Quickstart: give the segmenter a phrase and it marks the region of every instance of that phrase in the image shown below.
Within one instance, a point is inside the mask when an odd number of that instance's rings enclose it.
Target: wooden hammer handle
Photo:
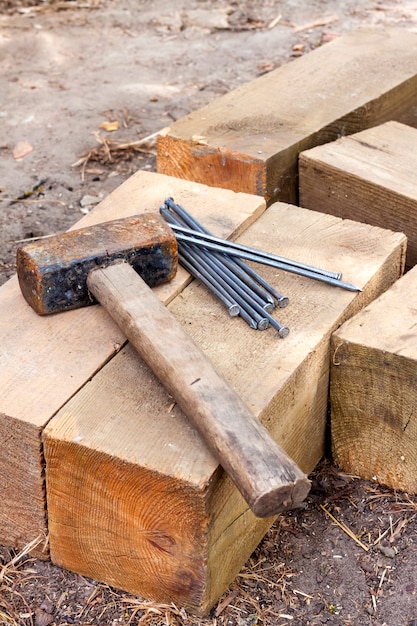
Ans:
[[[310,486],[308,479],[296,464],[273,439],[236,393],[217,372],[209,359],[148,286],[127,263],[121,263],[91,271],[87,279],[88,289],[112,317],[142,358],[152,370],[199,432],[214,455],[240,491],[254,514],[260,517],[272,516],[299,503],[307,496]]]

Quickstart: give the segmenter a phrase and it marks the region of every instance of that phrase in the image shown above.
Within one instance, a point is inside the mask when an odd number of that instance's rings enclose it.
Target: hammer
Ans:
[[[308,479],[298,466],[275,441],[238,395],[218,373],[209,359],[154,293],[151,287],[174,278],[177,266],[177,241],[174,233],[160,215],[148,213],[64,233],[20,247],[17,252],[17,271],[22,294],[39,316],[55,313],[100,302],[198,431],[215,457],[229,475],[256,516],[269,517],[298,504],[307,496],[310,486]]]

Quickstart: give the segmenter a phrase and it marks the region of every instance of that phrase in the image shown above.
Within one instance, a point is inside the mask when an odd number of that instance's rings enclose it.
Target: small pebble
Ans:
[[[100,196],[85,195],[81,198],[80,202],[80,206],[82,207],[86,207],[97,204],[102,200],[102,197]]]
[[[394,558],[396,554],[394,548],[388,547],[383,545],[379,545],[378,547],[380,551],[385,557],[390,558]]]
[[[50,614],[39,608],[35,610],[35,626],[48,626],[54,621],[54,617]]]

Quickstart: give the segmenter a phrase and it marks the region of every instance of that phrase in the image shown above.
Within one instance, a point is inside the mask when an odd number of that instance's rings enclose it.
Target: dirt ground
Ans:
[[[417,31],[417,1],[334,0],[238,2],[194,0],[149,0],[0,0],[0,285],[14,273],[14,254],[20,241],[67,229],[137,169],[155,169],[155,134],[180,117],[244,83],[361,25],[391,25]],[[49,624],[127,624],[203,626],[299,625],[417,626],[417,499],[343,474],[325,460],[313,475],[313,490],[304,507],[280,517],[229,590],[205,620],[191,617],[181,607],[157,605],[73,574],[5,547],[0,548],[0,623],[45,626]]]

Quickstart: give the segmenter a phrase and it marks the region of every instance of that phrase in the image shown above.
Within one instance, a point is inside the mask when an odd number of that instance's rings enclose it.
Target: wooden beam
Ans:
[[[38,537],[47,536],[43,454],[41,443],[41,434],[44,427],[56,412],[110,359],[119,351],[125,340],[119,329],[98,306],[68,312],[50,317],[38,317],[23,299],[15,277],[0,288],[0,328],[2,348],[0,354],[0,378],[2,392],[0,398],[0,439],[3,443],[4,454],[0,455],[0,543],[21,548]],[[264,200],[255,197],[212,188],[152,173],[142,171],[137,173],[111,194],[92,212],[81,220],[76,226],[82,226],[148,211],[157,211],[167,196],[174,196],[177,202],[184,202],[220,236],[236,235],[244,230],[265,208]],[[156,290],[162,300],[166,303],[179,294],[191,278],[181,268],[174,280]]]
[[[340,139],[334,142],[313,148],[300,154],[299,169],[300,205],[333,215],[404,232],[408,238],[406,265],[410,267],[417,264],[417,129],[392,121],[379,126]]]
[[[398,281],[385,293],[341,327],[332,337],[331,402],[332,446],[335,460],[345,471],[413,494],[417,493],[417,421],[416,416],[417,394],[417,337],[416,320],[417,298],[417,266]]]
[[[173,123],[168,133],[158,139],[157,171],[219,187],[243,191],[264,196],[268,202],[279,200],[295,202],[297,198],[297,159],[301,151],[392,119],[417,126],[415,95],[417,87],[417,34],[400,29],[361,29],[337,39],[215,100],[206,106]]]
[[[224,474],[195,431],[142,361],[127,346],[68,402],[49,423],[44,432],[51,557],[56,564],[135,593],[205,614],[219,598],[274,521],[256,518],[228,477]],[[271,268],[261,268],[263,276],[290,298],[290,305],[274,314],[292,330],[287,338],[280,340],[271,328],[263,332],[251,330],[241,319],[231,318],[201,285],[194,281],[168,306],[220,372],[293,459],[307,472],[311,471],[324,453],[329,375],[329,345],[331,332],[395,281],[402,274],[406,239],[403,235],[280,203],[272,205],[240,238],[241,242],[321,267],[344,272],[344,278],[364,289],[357,294]]]

